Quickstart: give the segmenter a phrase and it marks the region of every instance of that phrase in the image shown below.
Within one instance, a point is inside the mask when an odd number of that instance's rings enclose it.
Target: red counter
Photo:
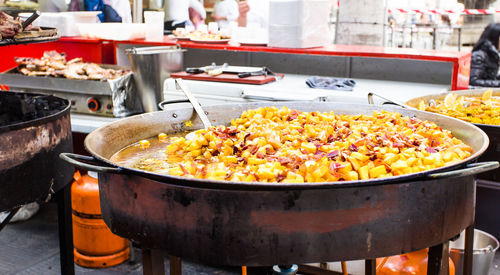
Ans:
[[[227,44],[213,44],[197,43],[189,41],[176,41],[165,36],[163,42],[154,42],[142,40],[124,41],[113,41],[75,37],[65,37],[55,42],[13,46],[0,48],[0,57],[3,61],[0,65],[0,71],[4,71],[16,65],[12,57],[18,56],[35,57],[40,57],[45,50],[55,50],[66,53],[68,58],[81,57],[86,61],[93,62],[111,64],[115,64],[115,48],[120,44],[148,45],[152,46],[169,45],[179,44],[182,48],[195,48],[199,49],[256,52],[321,55],[340,56],[352,56],[382,58],[409,59],[426,61],[449,62],[453,64],[453,68],[451,84],[451,89],[465,89],[468,87],[470,67],[470,59],[471,53],[403,48],[389,48],[368,46],[346,45],[331,45],[323,47],[301,49],[285,48],[276,48],[261,46],[234,46]]]

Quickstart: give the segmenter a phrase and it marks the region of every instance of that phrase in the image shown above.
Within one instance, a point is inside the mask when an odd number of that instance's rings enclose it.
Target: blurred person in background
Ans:
[[[206,12],[203,6],[203,4],[196,0],[167,0],[165,7],[165,17],[166,21],[164,27],[164,29],[169,31],[174,30],[177,28],[183,28],[187,26],[196,26],[196,24],[200,24],[200,17],[202,22],[206,17]]]
[[[269,0],[247,0],[238,2],[239,8],[238,26],[245,27],[251,25],[258,26],[261,28],[267,28],[269,19]]]
[[[489,24],[484,30],[479,39],[475,44],[472,51],[470,77],[470,86],[493,87],[500,87],[500,79],[498,78],[499,58],[499,51],[500,23],[496,23],[492,24]]]
[[[442,49],[447,43],[449,39],[453,32],[452,25],[450,18],[448,14],[442,14],[440,18],[440,23],[439,23],[437,31],[438,33],[439,49]]]
[[[236,22],[239,16],[239,8],[238,3],[234,0],[221,0],[216,3],[214,7],[214,12],[211,17],[217,22],[220,29],[229,29],[230,25],[230,22]]]
[[[38,0],[39,7],[38,9],[42,12],[64,12],[68,10],[68,6],[65,1],[66,0]]]
[[[103,11],[98,16],[101,22],[113,22],[130,23],[132,22],[131,9],[130,4],[128,0],[84,0],[84,9],[87,11]]]

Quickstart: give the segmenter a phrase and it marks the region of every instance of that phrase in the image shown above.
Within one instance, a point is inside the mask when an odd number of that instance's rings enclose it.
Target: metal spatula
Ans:
[[[22,23],[22,28],[23,30],[27,27],[40,16],[41,12],[37,10],[29,17],[23,22]]]

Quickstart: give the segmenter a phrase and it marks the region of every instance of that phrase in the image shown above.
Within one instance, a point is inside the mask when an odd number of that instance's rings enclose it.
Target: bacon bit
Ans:
[[[330,143],[334,141],[335,140],[335,136],[332,134],[331,133],[328,137],[327,141]]]
[[[397,142],[393,144],[393,147],[400,148],[404,147],[404,144],[400,142]]]
[[[220,151],[216,149],[216,151],[215,149],[212,153],[211,151],[212,156],[216,156],[220,154]]]
[[[182,170],[184,174],[182,175],[185,175],[190,174],[188,172],[183,165],[179,163],[180,164],[178,164],[181,169]]]
[[[352,152],[358,152],[359,149],[356,145],[352,144],[351,144],[348,149]]]
[[[283,173],[281,173],[277,175],[277,181],[279,182],[283,181],[286,177],[287,176]]]
[[[242,141],[246,143],[247,139],[252,135],[249,133],[247,133],[244,138],[244,141]]]
[[[329,159],[333,159],[337,157],[338,155],[339,157],[339,150],[333,150],[335,151],[330,152],[326,155]]]
[[[345,159],[346,159],[350,156],[350,152],[344,151],[342,153],[341,151],[341,156]]]
[[[201,169],[201,175],[204,177],[206,177],[207,173],[207,168],[204,164]]]
[[[260,152],[259,151],[256,155],[257,158],[264,159],[265,157],[266,156],[262,153]]]
[[[248,151],[252,154],[255,154],[258,150],[259,149],[258,146],[254,145],[250,145],[248,150],[250,150]]]
[[[331,171],[335,171],[342,168],[346,167],[347,166],[339,163],[333,162],[331,162],[329,166],[329,168]]]
[[[302,128],[300,128],[296,130],[300,133],[303,133],[304,131],[304,129]]]
[[[297,119],[299,114],[298,113],[296,110],[292,110],[290,113],[290,114],[287,119],[289,121],[291,121]]]
[[[437,153],[438,152],[435,148],[431,147],[426,147],[425,150],[430,153]]]
[[[287,164],[291,162],[291,159],[286,157],[278,157],[277,161],[281,164],[283,164],[281,165]]]

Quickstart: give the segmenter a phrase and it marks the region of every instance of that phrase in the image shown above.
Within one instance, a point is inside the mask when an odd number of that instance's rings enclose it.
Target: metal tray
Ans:
[[[36,37],[18,38],[20,39],[10,38],[0,40],[0,46],[5,46],[23,44],[39,43],[56,41],[61,37],[57,34],[57,30],[54,28],[41,27],[42,30],[46,30],[49,31],[53,30],[56,31],[56,35],[46,36]]]
[[[18,72],[18,66],[0,74],[0,84],[7,85],[12,88],[37,89],[75,93],[93,95],[107,95],[111,96],[112,91],[107,81],[73,79],[45,76],[28,76]],[[107,68],[116,69],[128,69],[130,68],[113,65],[107,65],[99,64],[102,68],[109,69]]]

